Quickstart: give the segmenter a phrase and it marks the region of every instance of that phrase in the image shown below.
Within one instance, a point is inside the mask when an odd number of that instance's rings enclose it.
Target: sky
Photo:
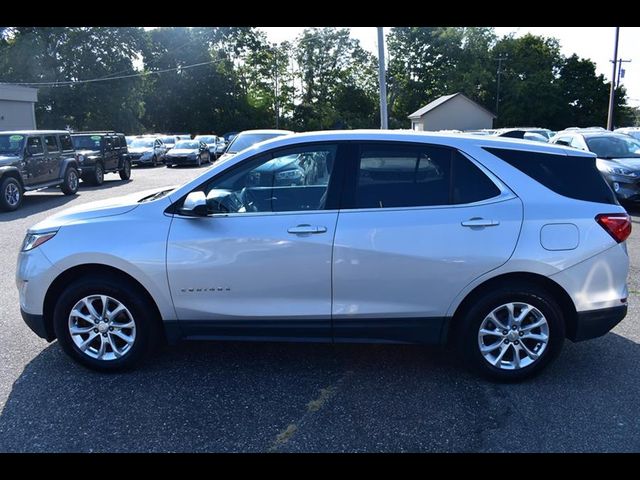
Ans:
[[[608,81],[612,76],[612,63],[609,61],[613,58],[615,27],[495,27],[496,34],[500,36],[515,33],[517,37],[529,33],[557,38],[560,42],[561,50],[566,57],[574,53],[583,58],[590,58],[596,65],[596,73],[604,75]],[[625,70],[625,76],[621,81],[627,90],[628,104],[635,106],[640,106],[640,27],[621,27],[620,32],[618,58],[633,61],[622,65]],[[377,55],[377,33],[375,27],[350,27],[352,36],[360,40],[362,47]],[[261,27],[271,42],[280,42],[286,40],[292,40],[303,31],[304,27]],[[385,26],[385,33],[389,33],[389,28]]]

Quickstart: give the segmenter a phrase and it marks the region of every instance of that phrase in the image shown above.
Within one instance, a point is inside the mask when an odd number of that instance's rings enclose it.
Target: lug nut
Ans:
[[[105,333],[103,333],[102,336],[105,337],[108,335]]]
[[[513,325],[512,328],[512,330],[516,330],[517,329],[516,325]]]
[[[96,328],[95,328],[92,330],[96,333],[98,333],[98,329]]]
[[[523,336],[524,334],[523,330],[522,332],[521,330],[519,333],[520,336]]]
[[[114,327],[111,326],[110,328],[109,326],[109,330],[112,331],[114,330]]]
[[[503,330],[503,335],[507,335],[508,333],[508,331],[507,330]]]
[[[504,343],[507,344],[509,344],[509,340],[507,339],[505,339]]]
[[[519,343],[519,341],[517,340],[513,343],[516,345],[520,344]]]

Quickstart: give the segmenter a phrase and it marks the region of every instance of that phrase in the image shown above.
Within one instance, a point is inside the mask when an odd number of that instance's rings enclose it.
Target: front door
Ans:
[[[167,251],[167,270],[172,296],[181,329],[189,336],[225,336],[329,339],[331,334],[331,261],[333,240],[338,213],[332,206],[335,178],[331,173],[337,150],[336,144],[315,144],[254,157],[220,174],[198,188],[206,194],[209,216],[191,217],[176,214],[171,225]],[[315,158],[321,172],[310,178],[303,167],[302,159]]]
[[[45,183],[49,180],[48,169],[48,163],[45,156],[45,152],[42,137],[38,135],[39,136],[30,136],[27,138],[25,158],[26,165],[27,177],[25,182],[28,186],[41,183]]]
[[[437,146],[386,143],[382,144],[363,144],[353,152],[344,195],[345,202],[340,212],[336,233],[333,261],[333,323],[336,340],[360,339],[435,343],[439,342],[448,309],[455,297],[474,279],[506,262],[514,250],[522,221],[522,206],[519,199],[469,159],[456,150]]]

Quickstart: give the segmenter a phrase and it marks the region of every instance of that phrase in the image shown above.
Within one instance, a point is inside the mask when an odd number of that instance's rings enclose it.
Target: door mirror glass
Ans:
[[[207,216],[207,198],[203,191],[195,191],[188,194],[185,200],[181,209],[180,208],[180,213],[184,215],[195,216]]]

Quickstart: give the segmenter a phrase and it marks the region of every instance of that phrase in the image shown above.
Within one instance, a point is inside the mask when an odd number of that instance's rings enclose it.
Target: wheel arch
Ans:
[[[52,340],[56,338],[53,325],[53,313],[56,302],[66,285],[78,278],[89,275],[104,274],[114,276],[132,284],[135,288],[139,290],[153,310],[153,316],[159,324],[162,332],[166,338],[164,324],[158,305],[147,289],[135,278],[129,274],[117,268],[103,264],[82,264],[70,268],[64,271],[56,277],[49,287],[45,295],[43,306],[43,316],[47,337]]]
[[[562,286],[547,276],[528,272],[510,272],[488,279],[469,292],[457,307],[444,334],[443,342],[449,342],[454,341],[459,327],[465,315],[474,303],[485,294],[493,289],[507,285],[521,284],[526,285],[534,285],[546,291],[558,304],[562,312],[565,323],[566,337],[571,338],[575,333],[577,325],[577,313],[574,302]]]
[[[5,166],[0,168],[0,181],[7,177],[12,177],[16,179],[20,184],[22,188],[24,188],[24,184],[21,173],[17,167],[13,166]]]

